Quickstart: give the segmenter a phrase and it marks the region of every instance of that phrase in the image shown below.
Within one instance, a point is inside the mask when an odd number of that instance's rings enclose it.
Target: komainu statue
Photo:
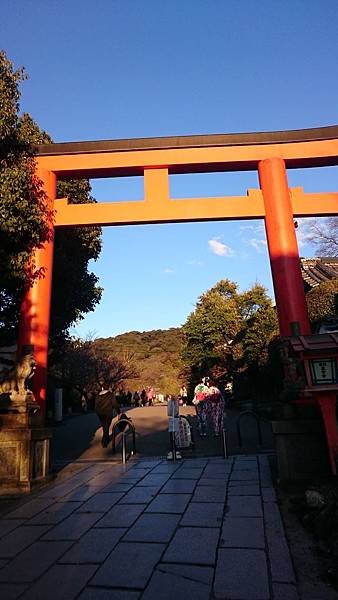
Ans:
[[[16,407],[21,413],[20,408],[23,410],[26,405],[34,400],[32,392],[26,387],[26,382],[33,376],[36,369],[36,361],[32,353],[27,353],[18,360],[16,364],[4,370],[0,374],[0,396],[9,398],[10,402],[9,406]]]

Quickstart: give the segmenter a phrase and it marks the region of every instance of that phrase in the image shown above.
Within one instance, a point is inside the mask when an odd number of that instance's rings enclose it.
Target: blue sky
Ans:
[[[21,110],[26,111],[57,141],[88,140],[294,129],[338,124],[338,94],[337,71],[338,47],[338,0],[102,0],[1,0],[0,43],[16,66],[24,65],[29,78],[22,86]],[[91,332],[98,336],[109,336],[132,330],[144,331],[181,325],[193,309],[198,296],[223,278],[230,278],[244,290],[257,281],[265,285],[272,296],[272,283],[262,221],[239,221],[105,228],[103,235],[104,244],[100,259],[91,266],[105,289],[101,305],[74,329],[81,337]],[[244,195],[248,187],[258,187],[257,173],[229,173],[170,177],[171,196]],[[93,181],[93,193],[99,201],[138,199],[143,197],[142,178]],[[306,191],[337,191],[337,167],[289,171],[289,186],[303,185]],[[312,256],[315,250],[305,242],[302,226],[298,231],[301,256]]]

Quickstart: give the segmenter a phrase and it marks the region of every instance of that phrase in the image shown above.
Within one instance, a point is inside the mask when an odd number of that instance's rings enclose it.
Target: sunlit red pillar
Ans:
[[[26,293],[21,308],[18,346],[20,350],[24,346],[33,346],[37,365],[32,385],[32,389],[35,399],[39,403],[42,415],[45,414],[46,391],[47,375],[48,346],[52,277],[54,238],[54,230],[52,239],[41,248],[35,251],[34,258],[36,269],[44,268],[44,275],[35,281],[33,285]],[[43,183],[43,188],[48,198],[49,205],[52,209],[56,193],[56,178],[53,172],[38,169],[37,176]],[[54,229],[52,223],[50,228]]]
[[[297,334],[306,335],[310,333],[310,327],[303,283],[301,274],[299,254],[294,225],[293,213],[284,160],[280,158],[272,158],[260,161],[258,167],[259,171],[260,185],[263,193],[265,208],[265,225],[278,317],[281,336],[288,336]]]

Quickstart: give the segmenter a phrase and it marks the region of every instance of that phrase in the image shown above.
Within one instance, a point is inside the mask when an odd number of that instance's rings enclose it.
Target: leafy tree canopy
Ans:
[[[154,388],[156,392],[166,394],[177,394],[184,380],[182,376],[183,363],[181,357],[183,341],[183,335],[180,328],[171,328],[167,330],[160,330],[141,332],[134,331],[108,338],[100,338],[94,341],[98,355],[105,357],[112,355],[119,357],[123,361],[132,361],[137,367],[138,375],[126,379],[123,384],[123,388],[130,391],[141,390],[150,386]]]
[[[183,355],[186,366],[190,369],[192,384],[203,375],[210,374],[222,382],[233,378],[239,370],[250,367],[257,368],[267,356],[268,350],[268,343],[278,330],[276,317],[271,300],[267,295],[265,288],[259,284],[255,284],[250,290],[240,293],[236,284],[228,280],[222,280],[200,297],[196,305],[196,309],[188,318],[183,327],[185,338],[185,344]]]
[[[14,330],[25,284],[30,284],[39,274],[30,258],[33,248],[40,247],[50,236],[49,225],[52,215],[47,206],[40,182],[35,175],[34,161],[31,148],[22,130],[18,114],[20,93],[18,85],[25,77],[23,69],[15,70],[3,51],[0,51],[0,279],[1,283],[0,294],[0,332]]]
[[[46,208],[45,196],[35,175],[35,168],[32,150],[35,145],[52,142],[50,136],[38,126],[28,114],[18,115],[20,94],[18,86],[24,77],[23,69],[15,71],[3,52],[0,55],[0,128],[1,142],[0,205],[0,277],[1,281],[0,298],[0,332],[13,338],[25,285],[29,285],[35,277],[40,275],[34,269],[34,264],[29,260],[34,248],[39,247],[49,238],[48,224],[52,216]],[[55,235],[51,321],[51,339],[53,345],[59,347],[67,336],[70,325],[92,310],[99,301],[102,293],[97,277],[88,271],[88,264],[91,259],[97,260],[101,249],[101,229],[97,227],[57,229]],[[92,196],[90,183],[86,179],[72,181],[57,181],[57,197],[68,197],[69,203],[81,203],[96,202]]]
[[[320,284],[311,290],[306,295],[306,299],[308,307],[310,321],[314,326],[323,319],[337,316],[338,302],[337,304],[338,296],[338,279],[334,279]]]

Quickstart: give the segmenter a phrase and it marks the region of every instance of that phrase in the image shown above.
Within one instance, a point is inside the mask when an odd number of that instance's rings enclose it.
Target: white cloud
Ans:
[[[170,268],[166,268],[161,271],[165,274],[170,274],[174,273],[174,270]]]
[[[257,234],[262,234],[265,230],[264,223],[260,223],[258,224],[252,224],[240,225],[239,228],[240,231],[250,230],[256,233]]]
[[[196,260],[190,260],[186,263],[189,265],[193,266],[200,267],[204,266],[204,262]]]
[[[225,244],[224,244],[217,239],[212,239],[208,241],[209,249],[215,254],[219,256],[233,256],[234,252],[230,247]]]
[[[265,248],[267,245],[267,243],[265,239],[262,239],[252,238],[248,240],[247,241],[248,245],[252,246],[256,251],[260,253],[263,251],[263,247]]]

